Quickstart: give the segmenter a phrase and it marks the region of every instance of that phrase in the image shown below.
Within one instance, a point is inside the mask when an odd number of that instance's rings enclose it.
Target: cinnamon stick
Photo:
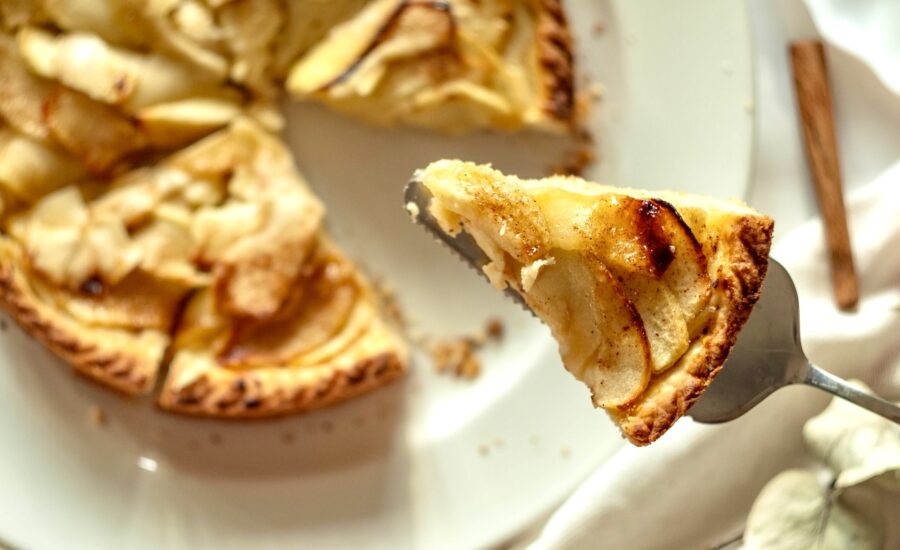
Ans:
[[[857,276],[855,270],[843,197],[841,175],[833,112],[832,100],[823,45],[817,41],[799,41],[791,44],[790,49],[795,91],[797,96],[807,158],[812,174],[819,206],[824,224],[826,242],[830,255],[833,289],[836,302],[841,309],[851,309],[857,304],[859,296]]]

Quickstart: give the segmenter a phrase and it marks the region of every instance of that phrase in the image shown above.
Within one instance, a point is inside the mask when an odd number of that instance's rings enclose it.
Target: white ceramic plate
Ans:
[[[492,290],[409,222],[401,207],[401,187],[414,169],[442,156],[494,162],[499,168],[524,175],[541,175],[557,157],[558,140],[544,136],[474,136],[453,139],[415,131],[385,131],[358,124],[311,105],[289,106],[289,138],[307,176],[329,205],[332,232],[371,272],[385,276],[398,290],[406,309],[422,326],[441,334],[469,333],[494,314],[504,317],[509,337],[484,354],[484,373],[474,382],[439,376],[420,361],[407,380],[343,406],[284,420],[236,424],[173,417],[154,410],[148,399],[127,401],[76,377],[11,324],[0,333],[0,541],[20,548],[265,548],[269,547],[356,548],[473,548],[499,544],[557,504],[587,473],[623,444],[605,415],[591,408],[586,390],[563,371],[546,329]],[[675,188],[721,196],[743,196],[751,153],[751,64],[745,8],[740,0],[570,0],[569,11],[577,34],[582,71],[607,89],[591,124],[599,138],[601,162],[591,176],[626,185]],[[92,406],[102,407],[110,421],[101,428],[89,419]],[[596,22],[606,25],[602,34],[593,31]]]

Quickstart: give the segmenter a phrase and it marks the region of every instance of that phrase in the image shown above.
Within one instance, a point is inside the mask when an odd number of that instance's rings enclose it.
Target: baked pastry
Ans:
[[[159,402],[166,409],[207,415],[235,417],[285,413],[329,404],[384,384],[403,373],[406,362],[403,344],[380,318],[373,294],[360,274],[322,234],[323,207],[299,175],[286,148],[251,119],[237,118],[227,127],[152,165],[125,172],[110,184],[85,183],[65,186],[38,199],[34,205],[8,214],[0,249],[0,291],[6,307],[25,329],[88,376],[129,394],[149,392],[166,355],[172,360]],[[238,390],[243,399],[225,404]]]
[[[432,164],[415,175],[433,195],[429,210],[446,233],[468,232],[490,260],[483,270],[498,290],[510,287],[520,293],[533,312],[551,328],[567,370],[589,387],[595,406],[605,408],[632,444],[645,445],[657,440],[697,400],[721,368],[758,296],[767,268],[773,221],[740,203],[673,192],[653,192],[604,186],[569,177],[526,180],[504,175],[490,167],[446,159]]]
[[[525,127],[562,131],[576,123],[577,114],[573,80],[572,43],[560,0],[373,0],[355,16],[339,24],[292,67],[285,87],[296,98],[312,98],[368,121],[386,125],[405,124],[451,131],[462,131],[481,128],[514,129]]]

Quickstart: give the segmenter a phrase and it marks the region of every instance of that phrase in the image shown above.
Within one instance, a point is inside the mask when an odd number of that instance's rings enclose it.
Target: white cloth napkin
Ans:
[[[746,514],[762,486],[779,471],[808,461],[801,435],[802,423],[823,408],[830,397],[812,388],[792,387],[780,390],[737,421],[717,426],[700,425],[684,418],[658,442],[647,448],[626,447],[592,474],[550,518],[530,547],[535,549],[616,548],[640,549],[705,548],[740,534]],[[848,199],[848,210],[862,297],[857,311],[843,314],[834,307],[821,221],[811,221],[780,240],[772,255],[791,272],[800,295],[802,340],[808,356],[815,363],[840,376],[860,378],[881,393],[895,399],[900,398],[900,161]]]

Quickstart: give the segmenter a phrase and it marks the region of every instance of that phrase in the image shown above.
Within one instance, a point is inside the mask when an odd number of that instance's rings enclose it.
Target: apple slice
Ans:
[[[619,279],[629,299],[634,305],[641,319],[649,343],[654,374],[664,371],[673,365],[687,350],[690,344],[690,337],[687,323],[680,306],[667,286],[656,279],[638,274],[620,274]]]
[[[627,297],[625,291],[612,274],[599,262],[588,259],[578,253],[555,250],[551,253],[555,262],[545,264],[524,297],[531,308],[550,328],[554,337],[559,343],[564,364],[571,373],[590,388],[594,404],[599,407],[610,408],[627,406],[641,394],[648,384],[651,372],[651,357],[649,343],[639,314]]]
[[[275,318],[259,322],[250,320],[236,323],[226,346],[219,355],[219,361],[227,366],[236,367],[273,364],[283,364],[309,353],[333,340],[347,323],[359,300],[359,291],[351,274],[346,267],[337,262],[323,262],[313,276],[295,289],[293,295]]]

